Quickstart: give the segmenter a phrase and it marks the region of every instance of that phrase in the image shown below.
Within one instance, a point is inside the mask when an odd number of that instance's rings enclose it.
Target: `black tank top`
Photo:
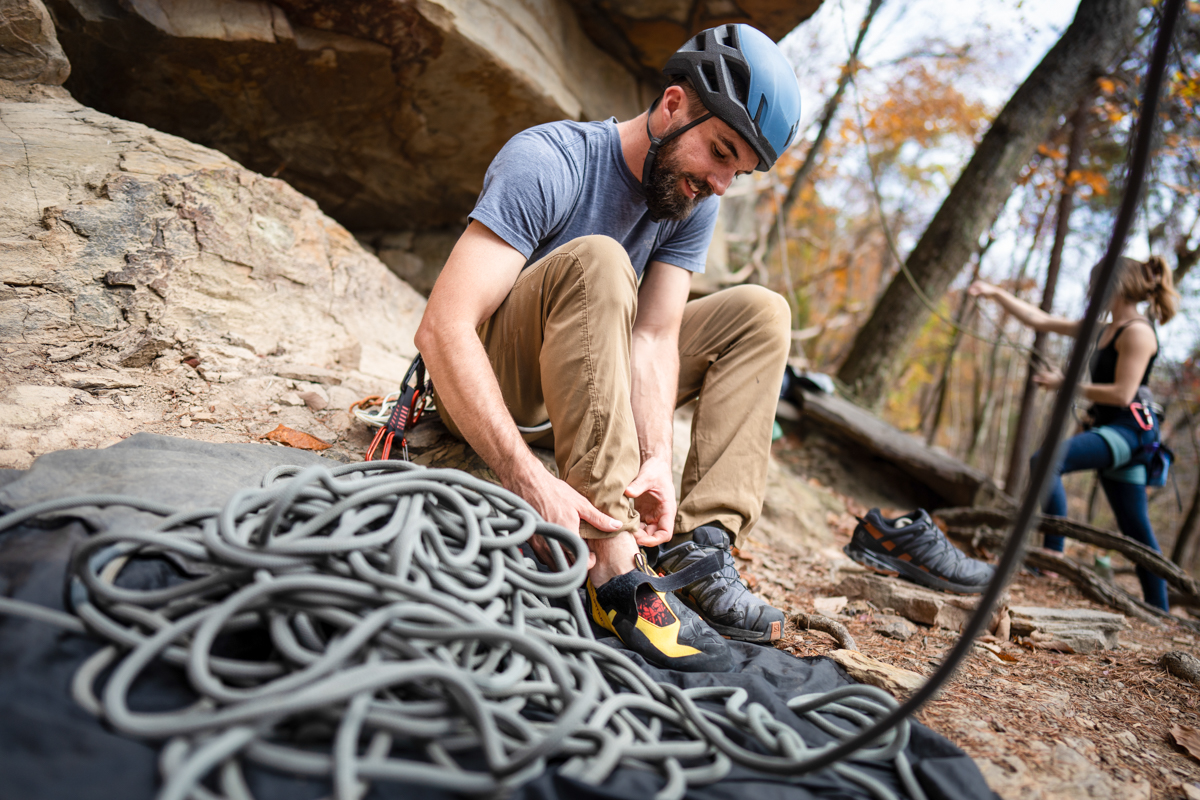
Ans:
[[[1090,365],[1091,382],[1097,384],[1111,384],[1115,382],[1115,370],[1119,354],[1116,348],[1116,341],[1125,329],[1136,322],[1147,322],[1155,334],[1156,349],[1150,358],[1141,380],[1141,385],[1146,386],[1157,356],[1157,334],[1152,323],[1142,318],[1126,321],[1117,330],[1108,344],[1102,348],[1098,347],[1094,353]],[[1131,411],[1126,407],[1094,403],[1089,410],[1095,426],[1118,424],[1128,427],[1138,427]],[[1105,331],[1102,330],[1096,344],[1102,339]]]

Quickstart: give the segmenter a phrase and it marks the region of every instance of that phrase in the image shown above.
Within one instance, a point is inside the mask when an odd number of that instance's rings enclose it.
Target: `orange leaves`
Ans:
[[[1065,177],[1067,184],[1076,186],[1083,185],[1089,187],[1093,193],[1099,196],[1103,196],[1107,194],[1108,181],[1104,175],[1092,170],[1075,170]]]
[[[292,447],[300,449],[319,451],[329,449],[332,445],[315,437],[280,424],[277,428],[259,437]]]
[[[1053,147],[1045,143],[1037,145],[1037,152],[1044,157],[1055,159],[1061,159],[1067,156],[1065,149],[1057,147]]]
[[[1187,75],[1177,71],[1170,77],[1169,92],[1183,101],[1190,107],[1194,108],[1200,99],[1200,77],[1193,75]]]
[[[958,136],[973,140],[991,115],[981,102],[968,99],[961,93],[951,75],[947,75],[925,63],[913,62],[905,72],[887,86],[880,100],[868,108],[864,126],[876,149],[891,152],[903,144],[912,142],[922,147],[935,146],[944,136]],[[847,134],[854,130],[857,122],[848,119],[845,124]]]

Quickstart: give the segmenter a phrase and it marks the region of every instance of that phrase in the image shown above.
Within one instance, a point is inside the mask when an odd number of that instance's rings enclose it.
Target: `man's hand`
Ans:
[[[670,464],[661,458],[651,457],[642,463],[638,474],[625,491],[625,495],[634,498],[634,505],[640,516],[640,529],[633,534],[638,544],[647,547],[668,542],[673,534],[676,511],[675,491]]]
[[[622,523],[598,510],[583,496],[566,483],[543,471],[544,476],[539,476],[535,479],[523,482],[521,487],[510,487],[533,506],[544,519],[578,534],[581,520],[602,531],[617,531],[622,527]],[[548,545],[542,537],[534,535],[529,542],[541,561],[549,567],[555,565]],[[589,570],[595,565],[595,555],[589,551]],[[570,551],[564,551],[570,561]]]

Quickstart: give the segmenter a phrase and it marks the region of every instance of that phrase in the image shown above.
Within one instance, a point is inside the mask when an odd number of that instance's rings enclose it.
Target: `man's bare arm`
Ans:
[[[648,266],[639,291],[638,310],[633,328],[631,360],[632,374],[631,401],[634,420],[638,435],[641,465],[638,475],[625,492],[633,498],[642,522],[642,528],[637,537],[639,544],[649,546],[667,541],[673,533],[676,503],[671,475],[673,414],[677,394],[679,369],[678,341],[680,327],[690,285],[690,272],[659,261]]]
[[[577,531],[580,518],[601,530],[616,530],[621,524],[596,509],[566,483],[553,477],[529,450],[508,411],[486,353],[475,330],[493,314],[507,296],[523,268],[525,257],[481,223],[473,221],[455,246],[432,291],[415,342],[437,387],[438,397],[468,443],[497,474],[503,485],[529,501],[546,519]]]

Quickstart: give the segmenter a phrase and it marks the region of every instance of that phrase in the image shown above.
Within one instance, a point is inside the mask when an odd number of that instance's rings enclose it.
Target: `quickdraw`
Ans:
[[[365,456],[366,461],[376,460],[376,451],[381,449],[379,459],[389,460],[395,439],[399,436],[403,460],[410,461],[407,444],[407,434],[419,420],[432,395],[432,382],[426,379],[424,361],[419,353],[410,366],[401,385],[401,390],[388,418],[376,434]]]

